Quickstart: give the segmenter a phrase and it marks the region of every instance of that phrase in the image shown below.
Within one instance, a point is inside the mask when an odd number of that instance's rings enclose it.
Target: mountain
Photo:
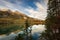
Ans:
[[[32,18],[18,11],[14,11],[13,13],[13,11],[8,9],[9,10],[0,10],[0,34],[6,34],[7,32],[7,34],[14,31],[17,31],[17,29],[21,30],[26,27],[26,21],[29,26],[41,24],[44,24],[44,20],[39,20],[35,18]]]

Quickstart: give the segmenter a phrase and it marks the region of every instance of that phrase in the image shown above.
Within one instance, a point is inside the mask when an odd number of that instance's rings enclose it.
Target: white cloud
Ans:
[[[37,2],[36,5],[38,8],[39,9],[43,11],[44,10],[46,10],[41,4]]]
[[[6,8],[11,8],[11,10],[14,5],[4,0],[0,0],[2,2],[0,4],[3,5],[2,9],[3,7]],[[2,4],[2,3],[3,3],[4,4]]]
[[[16,4],[10,2],[5,0],[0,0],[0,9],[3,8],[7,8],[12,10],[16,10],[21,11],[19,9],[23,8],[20,6],[19,5],[17,1],[16,0]]]
[[[38,3],[35,3],[37,7],[37,11],[30,7],[26,9],[24,9],[30,13],[30,15],[28,16],[40,19],[45,20],[45,19],[47,15],[46,8],[44,8],[41,4],[37,2]]]

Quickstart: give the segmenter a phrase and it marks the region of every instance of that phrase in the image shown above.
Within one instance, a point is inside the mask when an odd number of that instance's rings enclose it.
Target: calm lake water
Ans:
[[[33,25],[32,28],[32,33],[34,40],[38,40],[38,38],[41,32],[43,32],[45,29],[45,25]],[[0,40],[15,40],[15,38],[17,35],[18,34],[11,33],[10,35],[6,36],[7,35],[0,36]],[[18,33],[20,33],[19,31]]]

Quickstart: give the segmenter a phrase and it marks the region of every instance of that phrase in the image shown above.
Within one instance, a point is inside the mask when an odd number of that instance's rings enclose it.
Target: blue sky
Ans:
[[[0,0],[0,8],[7,8],[13,10],[17,10],[31,17],[36,18],[43,20],[45,20],[45,19],[47,15],[46,8],[47,10],[47,0]]]

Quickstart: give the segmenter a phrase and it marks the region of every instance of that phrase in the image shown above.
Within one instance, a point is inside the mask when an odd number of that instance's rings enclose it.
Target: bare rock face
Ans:
[[[26,21],[29,25],[29,26],[33,25],[44,24],[44,21],[43,20],[39,20],[34,18],[29,17],[26,15],[17,11],[14,12],[10,10],[4,10],[6,11],[0,10],[0,34],[4,34],[12,32],[18,30],[20,30],[26,27],[25,24],[26,26]]]

